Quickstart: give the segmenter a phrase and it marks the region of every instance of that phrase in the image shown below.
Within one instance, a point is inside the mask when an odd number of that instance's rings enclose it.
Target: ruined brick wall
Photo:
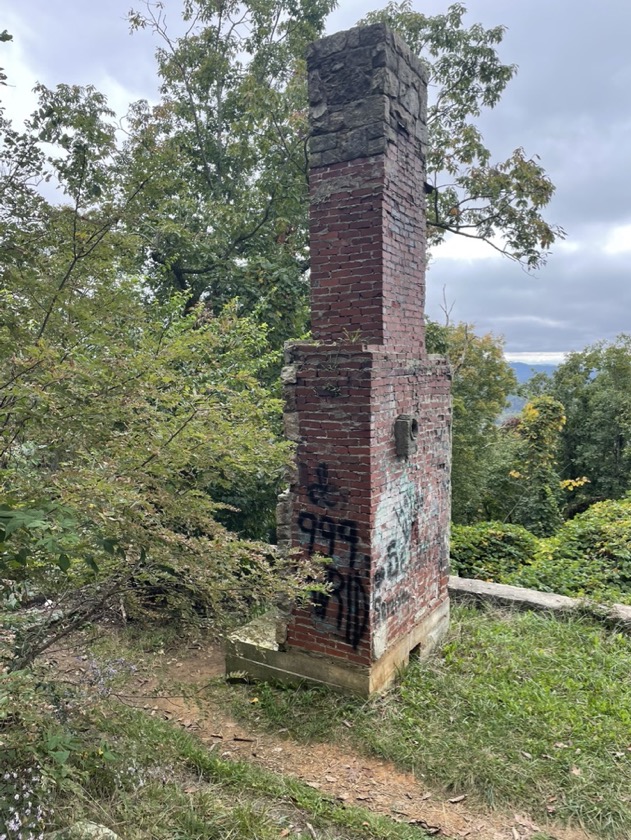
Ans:
[[[383,355],[375,372],[373,391],[373,434],[371,466],[376,504],[372,525],[371,620],[373,658],[377,659],[399,638],[447,599],[450,505],[451,437],[450,371],[445,359],[431,358],[419,359],[409,354],[388,353]],[[392,436],[395,419],[402,414],[416,417],[418,424],[417,451],[407,458],[397,457]]]
[[[315,343],[290,345],[286,350],[285,386],[287,435],[297,443],[296,466],[290,490],[280,508],[279,537],[308,553],[318,552],[329,558],[330,594],[315,597],[315,607],[293,611],[283,639],[285,645],[368,667],[447,599],[450,449],[449,370],[444,360],[426,356],[424,341],[425,239],[424,164],[426,81],[420,62],[393,32],[379,24],[336,34],[313,44],[308,59],[312,135],[310,147],[312,328]],[[414,419],[418,429],[408,453],[397,453],[395,422],[403,415]]]

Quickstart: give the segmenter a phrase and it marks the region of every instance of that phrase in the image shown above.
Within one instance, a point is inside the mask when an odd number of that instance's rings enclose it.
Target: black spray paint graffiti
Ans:
[[[402,590],[392,595],[383,597],[379,594],[375,597],[373,605],[373,615],[376,624],[380,624],[391,616],[401,612],[401,610],[410,602],[412,595],[406,590]]]
[[[329,483],[328,474],[328,466],[324,463],[320,463],[316,471],[317,482],[310,484],[307,491],[310,501],[318,506],[328,508],[334,508],[337,504],[337,489],[333,484]]]
[[[330,557],[334,556],[336,544],[342,543],[348,550],[348,571],[344,573],[332,566],[327,567],[326,580],[332,587],[329,593],[313,592],[313,599],[315,604],[314,611],[317,618],[325,620],[332,605],[334,612],[334,621],[338,631],[343,633],[347,643],[357,648],[366,629],[368,621],[368,598],[356,565],[358,538],[356,522],[345,520],[338,522],[326,515],[320,517],[308,512],[300,512],[298,519],[298,528],[309,537],[308,547],[309,555],[315,551],[316,541],[328,545],[323,553]]]
[[[384,565],[377,569],[374,578],[375,587],[379,588],[383,583],[394,580],[404,572],[410,561],[410,554],[411,544],[417,542],[419,525],[418,521],[419,511],[423,502],[423,496],[419,494],[412,498],[405,496],[399,501],[399,505],[395,510],[395,515],[398,525],[398,538],[390,541],[387,546]]]
[[[374,581],[376,587],[378,587],[386,580],[390,580],[395,578],[403,571],[408,559],[408,555],[400,556],[397,547],[397,540],[392,540],[388,545],[386,551],[386,561],[385,565],[378,569],[375,574]]]

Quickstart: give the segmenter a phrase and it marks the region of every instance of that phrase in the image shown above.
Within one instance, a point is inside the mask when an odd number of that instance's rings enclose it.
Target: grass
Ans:
[[[559,619],[535,613],[499,613],[459,607],[454,610],[450,635],[441,652],[426,662],[413,662],[395,689],[373,702],[348,701],[321,690],[290,691],[263,685],[239,691],[237,699],[238,712],[276,730],[282,728],[294,737],[312,739],[350,737],[357,747],[377,753],[425,777],[428,782],[456,794],[466,793],[491,806],[526,808],[532,815],[579,823],[603,838],[631,837],[631,639],[587,619]]]
[[[379,840],[423,840],[425,833],[416,827],[399,824],[356,807],[349,807],[319,793],[308,786],[240,762],[227,761],[217,757],[192,736],[173,726],[132,709],[111,706],[100,722],[100,728],[113,745],[110,766],[102,768],[102,775],[92,773],[81,789],[81,795],[67,801],[63,822],[67,824],[78,818],[104,823],[129,840],[215,840],[276,840],[280,837],[312,839],[315,833],[323,840],[359,840],[364,837]],[[133,768],[133,772],[126,785],[124,767]]]
[[[65,829],[84,819],[107,826],[127,840],[276,840],[286,837],[298,840],[410,840],[425,840],[426,834],[416,826],[401,824],[358,807],[350,807],[298,781],[280,776],[245,763],[225,760],[181,728],[114,700],[108,689],[119,686],[120,653],[132,652],[136,639],[129,649],[119,645],[116,658],[88,670],[87,682],[80,685],[55,680],[42,663],[32,672],[0,673],[0,791],[0,835],[11,838],[38,836],[41,829],[60,829],[50,837],[65,838]],[[23,822],[22,829],[15,822],[17,813]]]

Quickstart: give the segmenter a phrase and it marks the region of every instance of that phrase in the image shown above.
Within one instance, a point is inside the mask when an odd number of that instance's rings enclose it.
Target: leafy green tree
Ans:
[[[449,358],[452,366],[453,433],[452,438],[452,516],[455,523],[473,522],[484,517],[484,498],[493,489],[487,490],[489,472],[493,463],[500,433],[496,422],[506,404],[508,395],[516,389],[516,380],[512,370],[504,358],[501,340],[491,334],[477,336],[470,325],[460,324],[443,326],[429,321],[427,327],[427,343],[429,352],[445,353]]]
[[[508,515],[508,520],[524,527],[539,536],[550,536],[560,527],[562,520],[560,509],[562,494],[562,486],[557,463],[559,437],[566,422],[564,406],[552,397],[544,395],[533,399],[524,406],[515,429],[518,441],[516,449],[517,461],[509,475],[516,483],[515,501]]]
[[[307,318],[308,284],[306,146],[307,132],[304,58],[308,44],[322,34],[325,17],[334,5],[333,0],[269,0],[244,5],[224,0],[190,0],[184,4],[185,36],[172,39],[166,28],[161,7],[147,5],[145,13],[130,13],[132,28],[150,28],[160,39],[157,70],[161,80],[161,102],[153,107],[141,101],[132,107],[127,152],[131,160],[130,172],[150,182],[134,225],[142,241],[144,262],[155,289],[170,294],[173,289],[185,294],[187,310],[201,300],[215,315],[229,301],[238,296],[241,310],[267,323],[274,344],[303,333]]]
[[[631,487],[631,335],[621,335],[615,341],[597,343],[580,352],[570,354],[548,382],[546,391],[564,404],[568,421],[561,432],[559,460],[564,478],[581,481],[585,476],[590,483],[583,483],[573,492],[569,512],[576,512],[591,502],[607,498],[621,498]]]
[[[64,590],[71,584],[67,605],[46,634],[37,629],[14,660],[18,667],[54,638],[94,614],[117,594],[142,602],[142,593],[159,593],[174,610],[202,611],[217,620],[234,620],[240,610],[269,596],[281,583],[280,562],[266,546],[241,541],[219,524],[220,502],[207,489],[257,485],[264,473],[271,485],[280,480],[289,450],[278,436],[279,401],[261,383],[271,358],[264,329],[228,304],[217,317],[194,310],[184,312],[183,295],[160,301],[150,298],[144,277],[133,273],[137,243],[127,223],[147,182],[120,179],[121,158],[115,144],[115,124],[102,96],[92,89],[61,85],[54,91],[39,87],[40,105],[24,133],[18,133],[3,118],[0,151],[0,253],[2,257],[0,356],[0,579]],[[63,196],[63,204],[50,204],[37,192],[38,181],[54,178]]]
[[[545,221],[541,213],[552,197],[554,188],[535,155],[530,157],[519,147],[504,161],[494,162],[475,121],[484,109],[495,107],[517,68],[502,63],[496,51],[503,38],[504,26],[486,29],[478,23],[467,28],[463,20],[467,10],[463,3],[453,3],[444,14],[429,16],[413,10],[411,0],[389,3],[385,9],[368,15],[366,21],[384,21],[400,32],[406,42],[422,59],[429,73],[430,92],[427,120],[429,139],[427,158],[427,178],[433,190],[428,197],[428,221],[431,245],[439,243],[447,232],[480,239],[533,269],[542,264],[547,249],[563,234],[562,229]]]
[[[154,288],[169,295],[173,289],[185,294],[187,308],[201,301],[216,314],[227,301],[237,297],[243,310],[269,325],[273,344],[302,333],[308,321],[307,157],[306,146],[308,134],[304,54],[308,43],[322,34],[325,18],[334,6],[333,0],[268,0],[239,4],[218,0],[188,0],[185,5],[186,34],[173,39],[167,30],[161,4],[130,15],[132,28],[150,28],[159,38],[158,71],[162,84],[159,104],[137,103],[131,110],[127,148],[131,173],[148,183],[133,226],[141,241],[142,262]],[[517,149],[508,160],[494,164],[475,123],[483,108],[495,106],[516,68],[501,63],[496,52],[504,28],[464,27],[465,6],[454,4],[445,15],[430,17],[414,12],[407,1],[369,16],[368,20],[388,20],[423,58],[429,68],[434,96],[429,112],[428,181],[437,189],[429,196],[428,217],[432,244],[437,245],[448,231],[485,240],[497,248],[497,236],[503,237],[502,251],[532,267],[540,265],[548,248],[563,231],[546,222],[541,213],[553,194],[553,186],[536,160]]]
[[[0,34],[0,43],[9,41],[13,40],[13,36],[5,29]],[[6,85],[7,76],[5,72],[3,67],[0,67],[0,85]]]

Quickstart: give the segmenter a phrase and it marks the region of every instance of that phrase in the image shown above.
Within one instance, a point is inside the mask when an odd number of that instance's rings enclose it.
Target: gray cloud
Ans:
[[[438,320],[442,320],[443,288],[448,305],[453,304],[452,318],[474,323],[480,332],[491,332],[505,336],[507,350],[515,352],[532,350],[551,351],[578,350],[601,339],[612,340],[617,334],[630,330],[631,288],[629,281],[629,254],[607,255],[587,249],[553,257],[551,266],[532,277],[501,260],[480,260],[470,263],[436,259],[428,274],[428,313]]]
[[[101,85],[107,77],[133,93],[155,96],[157,86],[154,57],[155,43],[149,32],[140,32],[130,35],[127,14],[131,6],[137,5],[142,9],[142,2],[137,4],[130,0],[109,0],[102,5],[76,0],[22,0],[18,8],[10,14],[7,26],[28,56],[31,68],[38,79],[51,87],[59,83]],[[179,15],[173,14],[174,23]]]
[[[613,338],[618,332],[630,330],[631,288],[628,278],[631,252],[611,255],[602,250],[610,231],[631,221],[631,52],[627,46],[631,23],[631,3],[625,0],[578,4],[575,0],[533,0],[508,3],[504,0],[469,0],[469,21],[509,27],[499,51],[506,62],[519,64],[519,71],[497,108],[482,115],[480,123],[495,158],[504,159],[516,146],[523,146],[528,154],[538,154],[558,190],[546,216],[564,227],[575,250],[557,248],[546,267],[533,278],[505,259],[463,261],[441,258],[439,248],[428,277],[429,313],[439,317],[443,284],[449,301],[455,300],[453,317],[475,323],[479,330],[505,334],[510,351],[578,349],[600,338]],[[130,98],[155,95],[154,42],[147,32],[129,37],[125,17],[132,0],[111,0],[97,5],[80,0],[23,0],[8,18],[22,23],[20,32],[31,68],[45,83],[72,82],[101,84],[106,78],[128,90]],[[344,0],[329,20],[329,32],[353,26],[370,9],[386,3]],[[446,10],[449,1],[427,0],[416,7],[429,14]],[[166,0],[168,16],[176,30],[180,0]]]

